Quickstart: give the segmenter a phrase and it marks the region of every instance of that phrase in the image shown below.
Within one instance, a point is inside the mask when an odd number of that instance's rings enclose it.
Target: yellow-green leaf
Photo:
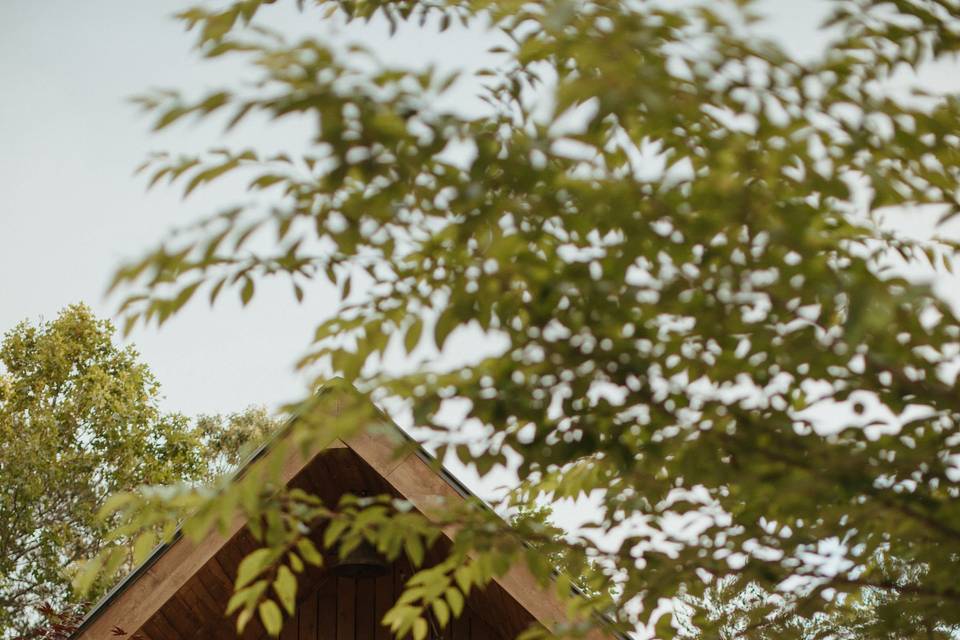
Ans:
[[[254,551],[243,558],[238,567],[238,572],[235,587],[239,589],[251,582],[255,578],[269,565],[271,554],[271,550],[267,548],[262,548]]]
[[[315,566],[322,566],[323,562],[322,556],[316,548],[312,541],[307,538],[301,538],[296,544],[301,556],[306,562]]]
[[[278,605],[273,600],[266,600],[261,602],[258,608],[260,618],[266,631],[272,636],[277,637],[282,629],[283,623],[282,613]]]
[[[297,586],[297,580],[292,571],[284,565],[279,568],[273,587],[281,603],[288,614],[293,615],[295,609]]]

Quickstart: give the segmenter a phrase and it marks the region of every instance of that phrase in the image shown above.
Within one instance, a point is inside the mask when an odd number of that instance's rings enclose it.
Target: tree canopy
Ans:
[[[54,320],[34,324],[23,322],[4,334],[0,349],[0,609],[0,637],[28,636],[44,618],[85,609],[72,592],[71,583],[79,562],[98,553],[106,544],[113,522],[100,519],[97,514],[109,495],[142,486],[205,482],[236,464],[243,446],[262,439],[278,423],[263,410],[254,408],[232,416],[203,416],[194,421],[181,414],[162,412],[158,405],[160,386],[132,346],[121,348],[114,343],[114,329],[108,321],[96,319],[85,305],[66,307]],[[113,570],[105,573],[86,595],[94,598],[111,586],[117,570],[131,569],[129,554],[117,553]]]
[[[498,507],[531,509],[553,500],[592,496],[597,504],[593,526],[563,538],[567,570],[593,561],[616,587],[617,597],[583,598],[574,608],[606,612],[624,630],[654,620],[658,636],[823,637],[825,615],[860,637],[948,637],[960,624],[955,568],[960,547],[957,363],[960,321],[927,282],[903,277],[905,265],[951,270],[957,246],[944,230],[958,210],[960,100],[954,90],[924,91],[909,88],[925,65],[952,60],[960,47],[956,0],[839,1],[819,34],[827,44],[819,55],[800,59],[756,33],[755,3],[441,0],[318,0],[303,2],[304,20],[381,20],[402,29],[487,28],[498,40],[491,67],[471,77],[386,65],[359,44],[345,53],[318,36],[291,41],[263,26],[274,2],[238,0],[215,9],[194,7],[178,16],[196,34],[199,57],[243,60],[258,81],[229,83],[198,97],[167,90],[139,98],[160,130],[186,118],[226,113],[231,127],[257,114],[276,119],[300,115],[312,126],[307,151],[266,155],[250,147],[152,157],[143,168],[151,185],[167,178],[188,194],[227,175],[247,178],[252,197],[173,235],[115,275],[127,323],[162,322],[202,291],[212,303],[232,290],[245,305],[265,278],[288,280],[297,301],[317,282],[339,287],[337,313],[320,323],[300,365],[321,365],[381,399],[401,398],[439,449],[486,474],[498,465],[513,466],[521,478]],[[521,559],[546,578],[552,541],[534,526],[500,527],[476,510],[415,522],[399,505],[320,505],[306,496],[282,501],[243,483],[179,501],[196,512],[192,535],[204,535],[216,503],[276,522],[278,513],[327,529],[329,545],[365,537],[394,554],[401,539],[411,557],[445,518],[460,525],[450,562],[423,570],[388,617],[395,631],[424,638],[427,612],[444,621],[465,593]],[[275,629],[295,580],[297,527],[266,530],[231,609]],[[486,337],[496,353],[465,365],[443,366],[455,333]],[[115,504],[132,528],[151,519],[163,500],[128,496]],[[472,87],[488,108],[478,116],[441,105],[453,87]],[[300,436],[320,440],[366,424],[303,419]],[[938,229],[930,239],[893,231],[884,218],[895,212]],[[398,355],[419,365],[399,373],[382,363]],[[441,409],[462,408],[462,419],[451,425]],[[313,399],[299,408],[308,419]]]

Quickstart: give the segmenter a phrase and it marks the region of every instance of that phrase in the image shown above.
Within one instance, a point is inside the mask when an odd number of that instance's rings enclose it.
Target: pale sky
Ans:
[[[126,99],[151,87],[209,88],[241,71],[236,65],[202,63],[191,52],[192,36],[169,16],[191,3],[175,0],[1,0],[0,5],[0,317],[0,332],[25,319],[52,318],[65,304],[83,301],[104,317],[114,317],[118,302],[103,295],[110,276],[122,259],[139,256],[168,229],[244,197],[228,188],[213,190],[184,203],[176,191],[162,187],[146,193],[144,179],[133,176],[133,170],[151,150],[199,150],[216,141],[216,127],[185,125],[162,135],[150,134],[148,123]],[[314,325],[334,309],[328,289],[309,291],[304,305],[296,306],[286,287],[260,287],[252,304],[243,311],[232,299],[212,310],[198,300],[161,329],[136,330],[132,339],[163,385],[164,408],[188,413],[233,411],[252,403],[273,406],[300,396],[306,388],[304,376],[294,373],[293,363],[307,345]],[[348,35],[365,43],[391,63],[417,65],[432,62],[448,68],[483,66],[489,35],[453,29],[443,36],[408,28],[391,40],[382,25],[352,29]],[[804,54],[818,47],[811,30],[823,13],[823,1],[775,0],[767,3],[773,19],[769,31]],[[294,124],[242,131],[237,143],[250,140],[279,148],[297,146],[304,130]],[[270,6],[266,10],[287,33],[329,30],[315,11],[304,14]]]
[[[52,318],[64,305],[83,300],[104,317],[114,317],[118,302],[103,295],[112,272],[122,259],[139,256],[169,229],[244,197],[243,191],[213,190],[184,203],[175,190],[160,188],[146,194],[144,180],[132,172],[150,150],[200,150],[216,141],[216,127],[186,125],[159,136],[150,134],[148,123],[126,99],[151,87],[213,88],[221,77],[239,70],[231,64],[200,64],[190,51],[193,38],[168,16],[189,3],[103,0],[79,3],[71,0],[3,0],[0,4],[0,191],[0,328],[3,332],[22,319]],[[131,337],[163,385],[165,408],[189,413],[237,410],[251,403],[273,406],[300,397],[306,381],[293,372],[293,363],[306,347],[314,325],[334,310],[328,289],[309,290],[304,306],[296,305],[287,287],[262,287],[249,307],[242,311],[233,300],[212,310],[203,303],[191,306],[161,329],[137,330]],[[368,29],[361,36],[388,60],[416,64],[432,59],[446,66],[480,64],[487,44],[482,34],[452,33],[423,42],[414,36],[388,41],[382,29]],[[280,148],[297,146],[305,129],[290,125],[241,131],[236,144],[251,141]],[[299,17],[294,11],[276,12],[289,33],[321,26],[317,12]]]

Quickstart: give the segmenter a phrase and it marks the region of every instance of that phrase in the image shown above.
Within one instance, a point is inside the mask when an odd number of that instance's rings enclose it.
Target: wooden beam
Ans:
[[[420,511],[428,516],[439,502],[463,501],[461,494],[418,455],[410,454],[398,461],[390,454],[385,453],[385,443],[364,433],[346,438],[344,442],[377,471],[381,473],[395,490],[406,498]],[[568,620],[565,609],[560,600],[548,589],[542,587],[524,563],[516,563],[504,576],[493,577],[493,581],[539,622],[549,629]],[[596,630],[585,636],[591,640],[608,639],[609,635]],[[454,528],[446,527],[443,534],[451,541],[456,533]]]
[[[109,601],[98,604],[94,609],[94,617],[73,640],[114,640],[113,628],[118,627],[131,635],[137,631],[195,575],[246,523],[245,518],[237,517],[231,523],[224,534],[214,531],[198,543],[182,536],[173,542],[150,566],[112,596],[106,596]],[[320,451],[303,457],[297,447],[281,442],[288,452],[280,470],[280,479],[284,484],[293,479]],[[341,441],[335,441],[326,448],[339,448],[345,446]],[[252,464],[256,466],[268,462],[268,454]]]

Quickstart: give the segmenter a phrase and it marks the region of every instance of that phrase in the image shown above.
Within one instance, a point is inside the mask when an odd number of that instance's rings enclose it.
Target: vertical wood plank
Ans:
[[[375,592],[374,612],[375,624],[374,640],[392,640],[389,628],[383,625],[382,621],[385,614],[392,606],[396,600],[393,589],[395,565],[391,565],[390,571],[385,575],[376,579],[374,588]]]
[[[215,556],[206,566],[202,572],[204,581],[210,591],[218,593],[219,603],[221,611],[225,611],[226,605],[234,591],[234,582],[223,568],[216,556]]]
[[[203,626],[202,621],[196,617],[194,613],[189,610],[179,598],[175,596],[165,603],[163,607],[159,612],[169,625],[176,630],[176,638],[191,638],[196,631]]]
[[[398,599],[403,592],[407,581],[412,576],[415,571],[405,554],[401,554],[394,563],[394,597]],[[404,640],[408,640],[413,637],[411,633],[404,637]]]
[[[147,630],[147,625],[146,623],[134,634],[132,634],[132,637],[137,638],[141,640],[160,640],[153,637]]]
[[[223,618],[223,610],[218,607],[216,603],[216,599],[203,584],[199,577],[195,575],[181,589],[178,595],[203,624],[210,620],[219,618]]]
[[[487,623],[483,618],[472,616],[471,625],[471,640],[496,640],[500,637]],[[495,622],[491,616],[491,622]]]
[[[454,621],[452,632],[453,640],[470,640],[470,623],[471,615],[469,609],[462,612],[462,616]]]
[[[299,613],[299,629],[298,636],[299,640],[316,640],[318,633],[318,616],[319,594],[314,594],[302,602],[298,605]]]
[[[337,640],[337,606],[338,600],[336,591],[321,591],[318,595],[318,640]]]
[[[399,598],[403,591],[406,583],[413,573],[412,567],[405,555],[401,554],[394,564],[394,599]]]
[[[233,592],[227,590],[214,575],[212,571],[206,570],[202,570],[197,576],[203,588],[210,595],[209,608],[213,611],[212,615],[225,620],[227,617],[225,613],[226,603]]]
[[[176,632],[159,612],[153,616],[143,625],[143,629],[147,631],[153,640],[172,640],[176,638]],[[131,634],[131,630],[125,629],[124,630]]]
[[[372,578],[363,578],[356,581],[357,587],[356,610],[356,637],[361,640],[375,640],[375,629],[378,625],[376,615],[375,587],[377,582]]]
[[[235,581],[239,564],[246,555],[261,546],[253,537],[249,530],[244,527],[238,531],[224,547],[214,556],[227,576],[232,585]]]
[[[266,631],[261,622],[259,616],[255,616],[253,620],[246,626],[241,636],[240,635],[241,640],[263,640],[266,636]],[[236,617],[235,615],[231,622],[230,633],[235,636],[236,634]]]
[[[283,610],[284,622],[279,636],[279,640],[298,640],[299,629],[298,614],[296,610],[293,616],[289,616],[285,609]]]
[[[338,578],[336,583],[337,593],[337,640],[355,640],[356,596],[356,580],[351,578]]]
[[[263,640],[266,635],[265,630],[257,617],[253,618],[246,626],[242,633],[238,633],[236,629],[236,615],[229,618],[221,615],[211,619],[189,636],[180,637],[179,640],[207,640],[214,638],[226,640],[230,639],[249,640]]]

